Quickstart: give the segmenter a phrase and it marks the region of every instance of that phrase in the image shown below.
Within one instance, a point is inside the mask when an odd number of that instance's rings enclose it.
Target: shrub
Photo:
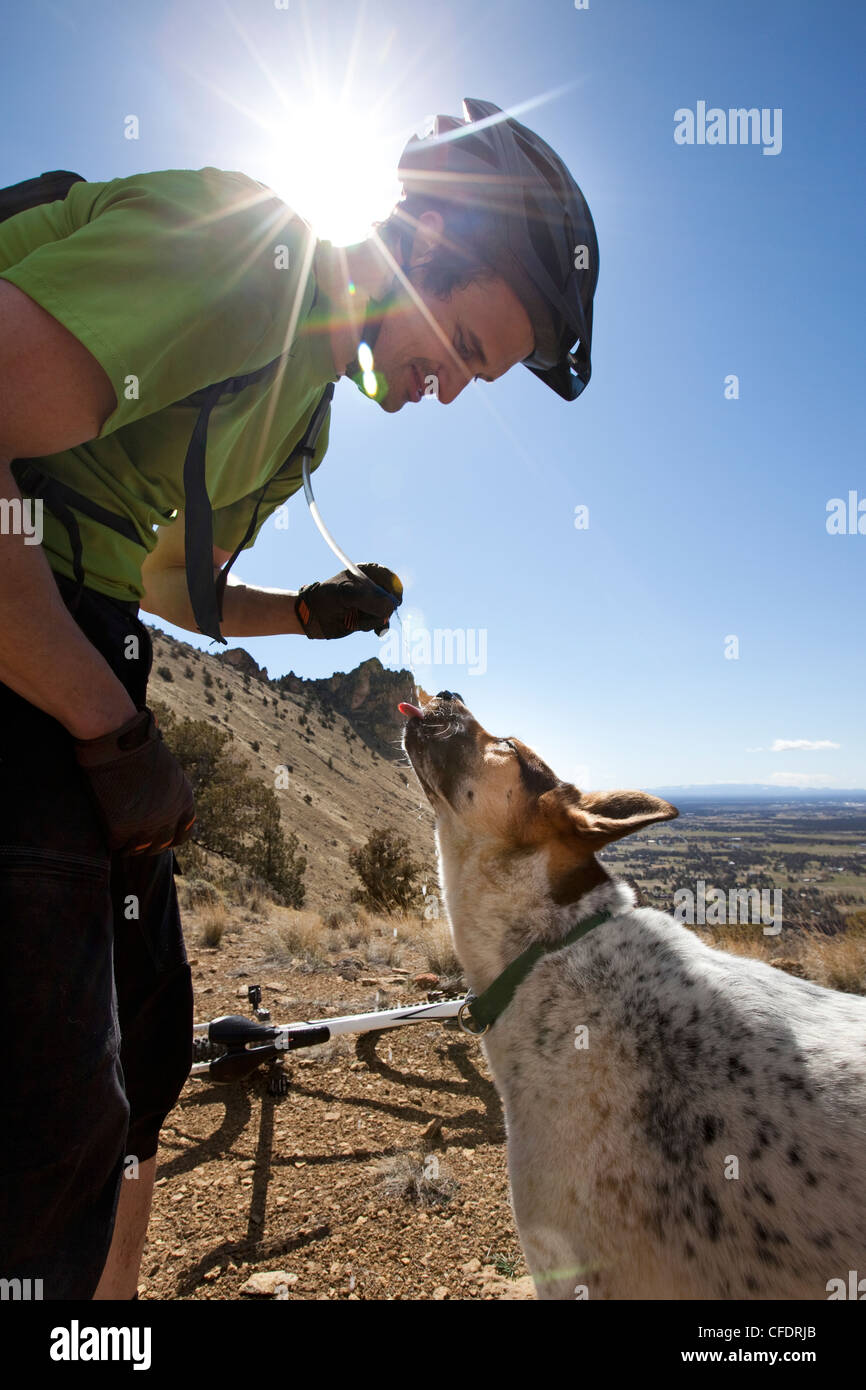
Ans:
[[[204,674],[203,679],[204,686],[208,689],[213,686],[214,682],[210,671],[205,670]]]
[[[179,865],[180,881],[178,888],[179,895],[184,881],[194,879],[203,875],[209,870],[206,854],[194,840],[190,839],[186,841],[174,851]]]
[[[248,764],[227,747],[232,737],[204,720],[178,720],[170,715],[162,726],[166,742],[185,770],[196,800],[196,818],[191,843],[236,862],[266,882],[278,900],[288,906],[301,907],[305,893],[303,881],[307,860],[298,854],[298,836],[283,834],[276,792],[250,775]]]
[[[173,682],[173,676],[170,668],[164,665],[162,665],[157,668],[157,674],[163,679],[168,682]]]
[[[178,886],[178,898],[182,907],[191,910],[218,905],[223,902],[223,895],[217,887],[206,879],[198,877],[190,877],[183,875]]]
[[[416,880],[422,868],[411,857],[409,842],[407,838],[388,826],[373,832],[361,848],[349,852],[349,863],[361,881],[362,887],[353,890],[352,899],[375,911],[388,913],[409,908],[417,900],[418,889]]]
[[[255,915],[260,913],[272,902],[267,884],[260,878],[246,871],[236,869],[222,876],[220,881],[222,889],[233,903],[239,904]]]
[[[194,671],[191,665],[187,664],[184,668],[184,673],[185,678],[190,679],[194,679]]]
[[[149,698],[148,705],[155,718],[158,725],[163,732],[173,724],[176,720],[175,716],[168,706],[156,698]]]

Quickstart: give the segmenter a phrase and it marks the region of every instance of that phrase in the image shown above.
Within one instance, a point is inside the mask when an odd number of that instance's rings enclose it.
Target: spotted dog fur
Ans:
[[[605,843],[678,813],[667,803],[641,792],[582,793],[561,780],[524,744],[488,734],[452,692],[443,692],[407,721],[403,744],[435,813],[441,882],[455,946],[471,988],[478,994],[532,941],[556,944],[580,920],[606,908],[614,915],[580,941],[543,957],[481,1043],[504,1106],[512,1203],[518,1231],[539,1299],[827,1299],[829,1281],[866,1273],[866,999],[823,989],[758,961],[719,952],[661,911],[639,907],[629,886],[611,879],[594,855]]]

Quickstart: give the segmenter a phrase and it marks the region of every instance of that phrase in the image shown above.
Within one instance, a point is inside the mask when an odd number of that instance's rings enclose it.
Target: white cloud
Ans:
[[[770,783],[774,785],[793,787],[818,787],[832,784],[833,780],[828,774],[800,774],[792,772],[775,772],[770,777]]]
[[[791,750],[806,751],[814,751],[840,748],[839,744],[829,740],[815,740],[797,739],[793,740],[783,739],[775,739],[771,747],[770,752],[778,752]]]

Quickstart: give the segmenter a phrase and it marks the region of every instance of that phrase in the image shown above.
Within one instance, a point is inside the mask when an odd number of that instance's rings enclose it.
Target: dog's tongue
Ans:
[[[422,710],[419,707],[407,702],[402,702],[398,704],[399,712],[409,717],[423,718]]]

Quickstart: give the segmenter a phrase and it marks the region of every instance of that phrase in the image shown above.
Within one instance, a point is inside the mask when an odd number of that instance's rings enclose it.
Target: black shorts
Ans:
[[[123,1175],[156,1153],[160,1126],[179,1095],[191,1065],[192,991],[173,877],[174,853],[132,858],[109,852],[64,726],[0,683],[0,970],[4,1043],[0,1064],[0,1278],[40,1278],[45,1299],[91,1299],[109,1250],[121,1183],[137,1180]],[[73,618],[108,662],[139,707],[144,705],[152,658],[151,640],[134,603],[121,603],[84,588]],[[54,576],[66,600],[76,587],[62,576]]]

